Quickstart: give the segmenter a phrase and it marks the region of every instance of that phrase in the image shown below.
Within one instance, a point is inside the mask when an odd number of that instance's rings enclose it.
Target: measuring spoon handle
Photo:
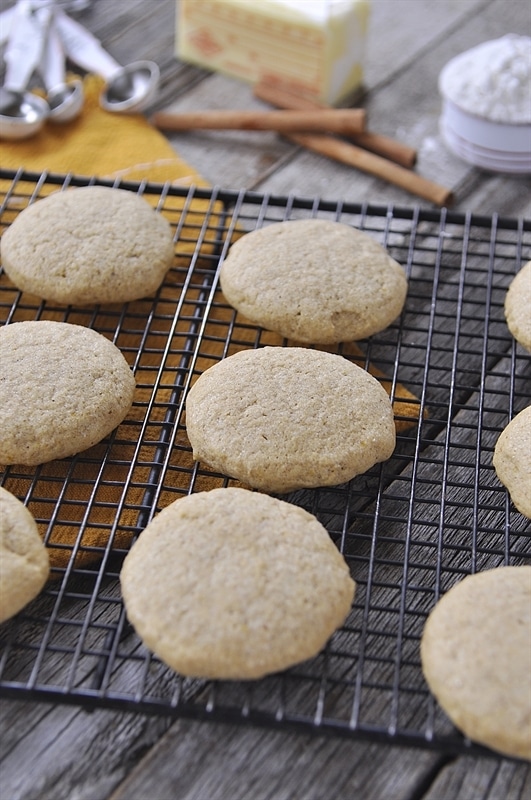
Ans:
[[[97,74],[108,81],[122,66],[104,50],[99,40],[95,37],[81,25],[69,17],[61,9],[55,8],[56,23],[66,55],[75,63],[88,72]]]
[[[46,90],[49,91],[65,83],[66,72],[65,65],[65,54],[62,42],[58,32],[54,15],[48,20],[44,14],[39,14],[39,18],[42,23],[47,25],[47,39],[43,51],[40,66],[40,70]],[[43,12],[49,12],[49,9],[42,9]]]
[[[16,6],[13,6],[0,13],[0,46],[3,46],[8,40],[11,34],[13,24],[16,18],[18,12]]]
[[[34,71],[41,60],[45,37],[45,32],[32,13],[31,3],[24,0],[19,0],[16,7],[16,13],[12,20],[8,42],[4,54],[4,59],[6,63],[6,70],[4,82],[4,88],[13,92],[23,92],[27,87]]]

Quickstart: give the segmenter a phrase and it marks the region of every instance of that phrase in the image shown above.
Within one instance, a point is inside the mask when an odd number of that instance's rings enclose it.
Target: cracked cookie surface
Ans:
[[[516,415],[503,430],[496,443],[493,456],[493,463],[498,478],[507,489],[516,508],[525,516],[531,519],[531,405]]]
[[[321,523],[307,511],[267,495],[238,488],[220,488],[183,497],[162,510],[144,530],[125,559],[120,578],[128,618],[143,642],[171,667],[186,676],[225,679],[255,679],[315,656],[343,623],[350,610],[356,588],[346,562]]]
[[[531,760],[531,696],[529,690],[529,678],[531,671],[531,566],[507,566],[483,571],[468,576],[448,590],[433,608],[425,626],[421,641],[421,654],[423,671],[429,686],[442,707],[457,727],[468,737],[506,755]]]
[[[19,289],[50,301],[65,304],[121,303],[151,295],[160,285],[173,260],[174,249],[169,222],[142,198],[129,191],[99,186],[88,186],[56,192],[26,207],[3,234],[0,246],[3,266],[8,276]]]
[[[227,301],[252,322],[300,343],[329,344],[363,339],[386,328],[399,316],[406,298],[407,280],[404,270],[372,236],[346,224],[322,219],[311,219],[276,223],[248,233],[234,243],[220,269],[220,284]]]
[[[341,356],[312,349],[296,347],[267,347],[256,350],[242,351],[226,358],[204,372],[189,392],[186,404],[186,428],[195,459],[204,462],[214,469],[262,491],[283,493],[302,488],[337,485],[365,472],[375,464],[389,458],[394,450],[396,438],[392,406],[387,394],[378,381],[367,372]]]
[[[505,298],[505,314],[508,327],[515,339],[526,349],[531,352],[531,261],[528,261],[521,269],[512,280]]]
[[[110,340],[93,330],[82,326],[46,320],[13,323],[0,328],[0,361],[2,368],[0,375],[0,464],[34,465],[76,454],[98,443],[122,421],[131,407],[136,381],[122,353]]]
[[[30,512],[19,499],[0,486],[0,623],[10,618],[17,613],[39,594],[49,575],[49,560],[47,550],[39,534],[35,520]]]

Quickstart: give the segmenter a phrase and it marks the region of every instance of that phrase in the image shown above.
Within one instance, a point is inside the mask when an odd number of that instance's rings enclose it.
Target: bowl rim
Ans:
[[[507,123],[495,122],[486,118],[471,114],[443,96],[442,111],[442,116],[453,131],[467,141],[476,146],[500,153],[531,155],[531,123]]]

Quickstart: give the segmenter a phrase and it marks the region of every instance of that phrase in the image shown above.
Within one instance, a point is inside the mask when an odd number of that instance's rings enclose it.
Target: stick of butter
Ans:
[[[261,81],[280,85],[296,93],[333,105],[360,88],[363,76],[363,61],[371,0],[179,0],[176,36],[176,57],[180,59],[254,83]]]

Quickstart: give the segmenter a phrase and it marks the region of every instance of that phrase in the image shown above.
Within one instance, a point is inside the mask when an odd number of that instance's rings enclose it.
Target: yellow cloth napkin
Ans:
[[[80,116],[66,124],[47,122],[37,135],[26,140],[2,141],[0,147],[2,167],[8,169],[24,168],[31,171],[43,171],[111,179],[120,178],[133,181],[145,179],[156,182],[169,182],[180,185],[207,185],[197,171],[179,157],[165,137],[140,114],[124,115],[107,112],[99,107],[99,96],[103,86],[102,78],[90,75],[84,79],[85,103]]]

